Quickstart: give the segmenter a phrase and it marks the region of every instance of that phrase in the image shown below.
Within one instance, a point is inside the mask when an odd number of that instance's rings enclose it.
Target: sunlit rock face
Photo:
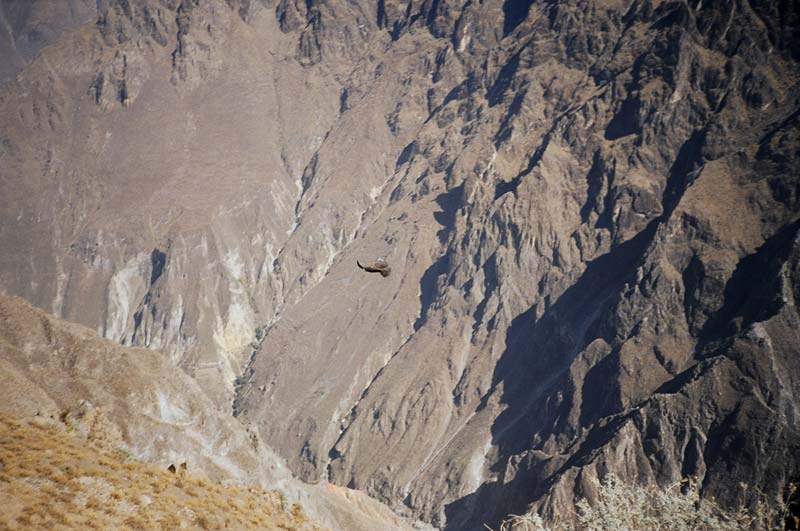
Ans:
[[[52,27],[50,45],[2,62],[13,75],[0,89],[0,289],[80,323],[119,343],[155,349],[190,376],[217,407],[251,425],[300,478],[358,488],[405,514],[454,530],[494,525],[507,513],[565,514],[597,475],[613,472],[625,480],[662,485],[690,476],[723,503],[737,503],[739,482],[777,493],[798,471],[798,216],[798,57],[798,13],[793,5],[644,2],[258,1],[118,1],[77,6]],[[4,35],[21,35],[34,19],[3,1]],[[391,276],[368,275],[355,266],[380,256],[392,266]],[[46,13],[41,0],[29,12]]]
[[[370,531],[377,529],[396,531],[412,529],[410,523],[394,514],[386,507],[363,493],[328,484],[309,485],[295,479],[281,459],[263,441],[254,429],[243,426],[226,411],[220,411],[192,378],[176,367],[160,353],[140,348],[120,346],[82,326],[65,322],[31,306],[22,299],[0,295],[0,369],[3,375],[4,392],[0,398],[0,413],[29,419],[38,424],[59,426],[91,442],[90,447],[116,451],[118,455],[156,464],[166,472],[169,466],[187,470],[190,477],[207,479],[213,484],[266,487],[279,490],[285,502],[300,502],[315,522],[327,529]],[[85,483],[102,482],[111,471],[76,458],[72,465]],[[10,489],[3,508],[18,506],[24,498],[25,488],[20,493]],[[47,482],[47,478],[35,476],[27,482]],[[180,504],[171,511],[186,515]],[[237,502],[244,507],[247,501],[239,497]],[[2,514],[7,520],[14,510]]]

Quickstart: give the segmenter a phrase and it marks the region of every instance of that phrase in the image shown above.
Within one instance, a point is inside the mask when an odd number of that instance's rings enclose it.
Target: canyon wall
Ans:
[[[798,474],[798,219],[799,12],[791,3],[448,1],[111,1],[98,3],[91,24],[69,24],[0,90],[0,288],[122,344],[156,349],[193,379],[216,407],[253,427],[300,478],[360,489],[404,514],[446,529],[480,529],[510,513],[568,514],[576,496],[591,496],[591,479],[612,472],[627,481],[662,485],[693,476],[707,494],[732,505],[741,501],[740,481],[774,495]],[[388,278],[363,273],[354,263],[385,258],[393,270]]]

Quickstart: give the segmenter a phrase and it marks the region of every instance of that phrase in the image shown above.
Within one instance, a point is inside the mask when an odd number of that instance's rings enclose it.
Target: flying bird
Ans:
[[[380,273],[382,277],[388,277],[391,271],[391,269],[386,262],[382,259],[377,259],[373,264],[369,265],[362,265],[358,260],[357,263],[358,267],[363,270],[367,272],[374,273]]]

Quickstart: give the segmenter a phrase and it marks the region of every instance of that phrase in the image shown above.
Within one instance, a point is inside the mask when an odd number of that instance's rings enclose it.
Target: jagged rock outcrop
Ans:
[[[773,494],[798,473],[797,395],[800,391],[797,342],[798,120],[798,14],[795,6],[764,3],[452,1],[280,2],[108,2],[95,25],[72,32],[26,67],[1,95],[0,246],[18,251],[0,258],[0,287],[124,343],[159,349],[194,378],[215,403],[251,423],[303,480],[327,480],[364,491],[404,513],[450,529],[478,529],[511,513],[537,509],[549,516],[567,511],[595,475],[613,472],[627,481],[664,484],[693,475],[707,494],[734,504],[740,480]],[[364,277],[354,261],[377,255],[393,264],[390,278]]]
[[[0,408],[21,417],[38,416],[57,419],[63,416],[77,425],[84,421],[87,431],[98,430],[100,438],[110,445],[128,449],[139,458],[165,465],[185,461],[195,470],[202,470],[212,479],[255,483],[266,485],[285,480],[288,476],[276,456],[257,451],[258,438],[237,426],[235,421],[216,409],[194,380],[178,370],[162,355],[147,349],[131,349],[100,338],[84,327],[59,321],[15,298],[0,297],[1,351],[6,390]]]
[[[256,329],[272,321],[284,295],[280,281],[267,274],[294,221],[304,167],[338,113],[338,93],[331,94],[295,61],[284,65],[271,56],[271,44],[220,70],[220,54],[254,45],[256,35],[267,35],[267,41],[282,41],[272,17],[261,16],[259,28],[249,26],[224,4],[110,2],[94,25],[69,33],[59,47],[48,48],[3,94],[2,240],[14,252],[3,254],[3,287],[65,317],[88,325],[115,341],[159,349],[196,378],[221,407],[228,409],[234,382],[249,357]],[[309,86],[302,100],[286,96],[298,86]],[[210,97],[206,92],[214,82],[220,85]],[[240,238],[246,232],[248,245],[242,248]],[[200,106],[218,113],[195,112]],[[78,143],[75,131],[87,132]]]

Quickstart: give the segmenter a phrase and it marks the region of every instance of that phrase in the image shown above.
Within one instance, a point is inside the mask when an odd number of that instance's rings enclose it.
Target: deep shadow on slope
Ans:
[[[662,199],[664,213],[649,223],[646,228],[630,239],[612,248],[608,253],[588,262],[582,275],[536,321],[533,307],[515,318],[508,329],[506,339],[506,349],[498,361],[493,377],[493,388],[503,383],[503,401],[509,408],[496,419],[493,428],[494,443],[499,445],[500,455],[505,458],[526,448],[535,429],[530,422],[520,422],[530,414],[527,410],[544,389],[553,385],[579,352],[595,339],[601,336],[609,342],[613,339],[605,336],[600,317],[621,298],[624,285],[635,277],[636,270],[643,261],[660,225],[668,220],[696,173],[695,168],[699,165],[704,132],[700,130],[692,134],[680,148],[668,177]],[[514,424],[525,426],[523,434],[515,434]],[[536,411],[536,417],[540,419],[542,412]]]
[[[701,345],[706,349],[712,347],[717,339],[746,328],[752,323],[766,320],[777,312],[785,302],[782,298],[780,271],[794,249],[793,243],[796,239],[800,230],[800,219],[784,226],[771,237],[754,253],[742,259],[726,284],[723,305],[704,325],[699,334]]]
[[[414,331],[419,330],[427,320],[430,309],[435,302],[439,289],[439,277],[449,272],[451,252],[445,251],[425,272],[420,281],[420,315],[414,323]],[[434,218],[442,227],[437,233],[440,243],[444,245],[454,225],[456,214],[463,204],[464,188],[463,184],[435,197],[435,201],[442,210],[434,213]]]
[[[565,380],[567,371],[575,356],[595,339],[601,337],[611,344],[613,337],[603,337],[610,332],[602,324],[602,317],[622,298],[624,285],[635,278],[637,268],[644,260],[660,225],[669,219],[684,193],[696,177],[702,162],[701,152],[705,137],[705,129],[698,129],[681,145],[668,175],[662,197],[663,213],[632,238],[612,248],[608,253],[588,262],[583,274],[536,320],[535,305],[515,318],[507,330],[506,347],[495,368],[492,389],[503,387],[501,401],[507,408],[496,418],[492,428],[492,444],[499,450],[495,472],[501,472],[512,457],[532,448],[535,435],[557,433],[564,428],[559,426],[570,406],[569,395],[557,406],[537,403],[556,389],[562,389],[566,396],[572,392]],[[543,494],[539,482],[541,477],[533,471],[521,471],[510,484],[500,487],[498,497],[490,493],[499,486],[483,486],[474,493],[445,507],[449,530],[479,528],[485,522],[497,527],[505,515],[524,512],[530,502]],[[602,418],[620,409],[605,396],[589,402],[591,411],[582,410],[582,419]],[[561,433],[570,439],[575,433]],[[495,507],[488,514],[485,507]]]
[[[509,330],[509,347],[498,370],[498,378],[509,386],[502,399],[510,407],[495,422],[493,434],[502,456],[497,462],[503,465],[510,459],[515,476],[505,484],[498,481],[484,483],[473,493],[446,506],[448,530],[482,530],[484,522],[496,529],[507,514],[524,514],[530,502],[544,496],[565,471],[591,463],[599,449],[612,442],[622,427],[641,413],[638,407],[604,417],[590,425],[567,460],[555,470],[545,471],[546,459],[540,460],[530,452],[533,438],[539,429],[551,429],[547,423],[557,419],[559,412],[531,407],[558,379],[569,364],[557,358],[559,345],[575,354],[576,345],[587,345],[592,339],[591,329],[583,338],[547,340],[547,331],[554,331],[557,304],[537,323],[527,314],[520,315]],[[641,406],[651,403],[656,396],[676,394],[704,377],[720,358],[729,357],[737,362],[740,379],[760,386],[758,365],[761,353],[748,351],[747,344],[736,343],[738,338],[746,337],[748,324],[773,318],[787,302],[782,297],[781,279],[786,265],[791,261],[791,283],[798,284],[800,219],[784,226],[752,254],[741,259],[725,287],[725,303],[711,318],[701,333],[702,342],[714,350],[704,354],[698,345],[697,363],[661,386]],[[708,467],[708,475],[734,474],[736,481],[749,481],[759,473],[758,467],[770,461],[769,448],[751,437],[752,433],[761,433],[762,442],[771,441],[784,449],[780,462],[786,469],[777,476],[796,475],[800,442],[799,430],[782,428],[757,407],[762,404],[756,395],[739,391],[736,407],[726,416],[715,420],[701,455]],[[626,253],[611,253],[591,263],[581,280],[560,299],[571,298],[562,317],[580,327],[581,305],[588,304],[597,309],[607,309],[612,298],[603,294],[614,289],[596,288],[591,296],[581,297],[571,292],[574,287],[605,279],[619,288],[625,277],[608,273],[612,264],[635,263],[637,245],[630,244]],[[734,505],[738,500],[725,500],[723,485],[704,485],[721,501]],[[532,349],[524,347],[527,339],[533,345],[542,340],[541,357],[530,359]],[[675,418],[663,419],[667,432]],[[550,380],[535,386],[538,377]],[[771,485],[780,490],[784,485]]]
[[[583,275],[536,321],[533,308],[514,318],[507,332],[505,352],[500,357],[493,376],[493,388],[503,383],[502,401],[508,408],[497,417],[492,427],[493,444],[498,448],[498,465],[504,467],[509,458],[531,448],[534,434],[547,429],[564,412],[556,410],[533,408],[534,404],[560,382],[575,355],[594,338],[590,328],[600,312],[610,306],[621,288],[631,277],[644,251],[651,242],[659,223],[653,221],[645,230],[613,250],[589,263]],[[506,514],[523,512],[533,498],[537,475],[523,472],[501,488],[502,494],[491,492],[500,485],[483,485],[477,492],[446,506],[448,530],[480,528],[484,521],[496,527]],[[487,507],[496,507],[490,513],[486,512]]]
[[[505,0],[502,8],[504,13],[503,30],[503,35],[504,37],[508,35],[527,18],[530,8],[533,3],[533,0]]]

